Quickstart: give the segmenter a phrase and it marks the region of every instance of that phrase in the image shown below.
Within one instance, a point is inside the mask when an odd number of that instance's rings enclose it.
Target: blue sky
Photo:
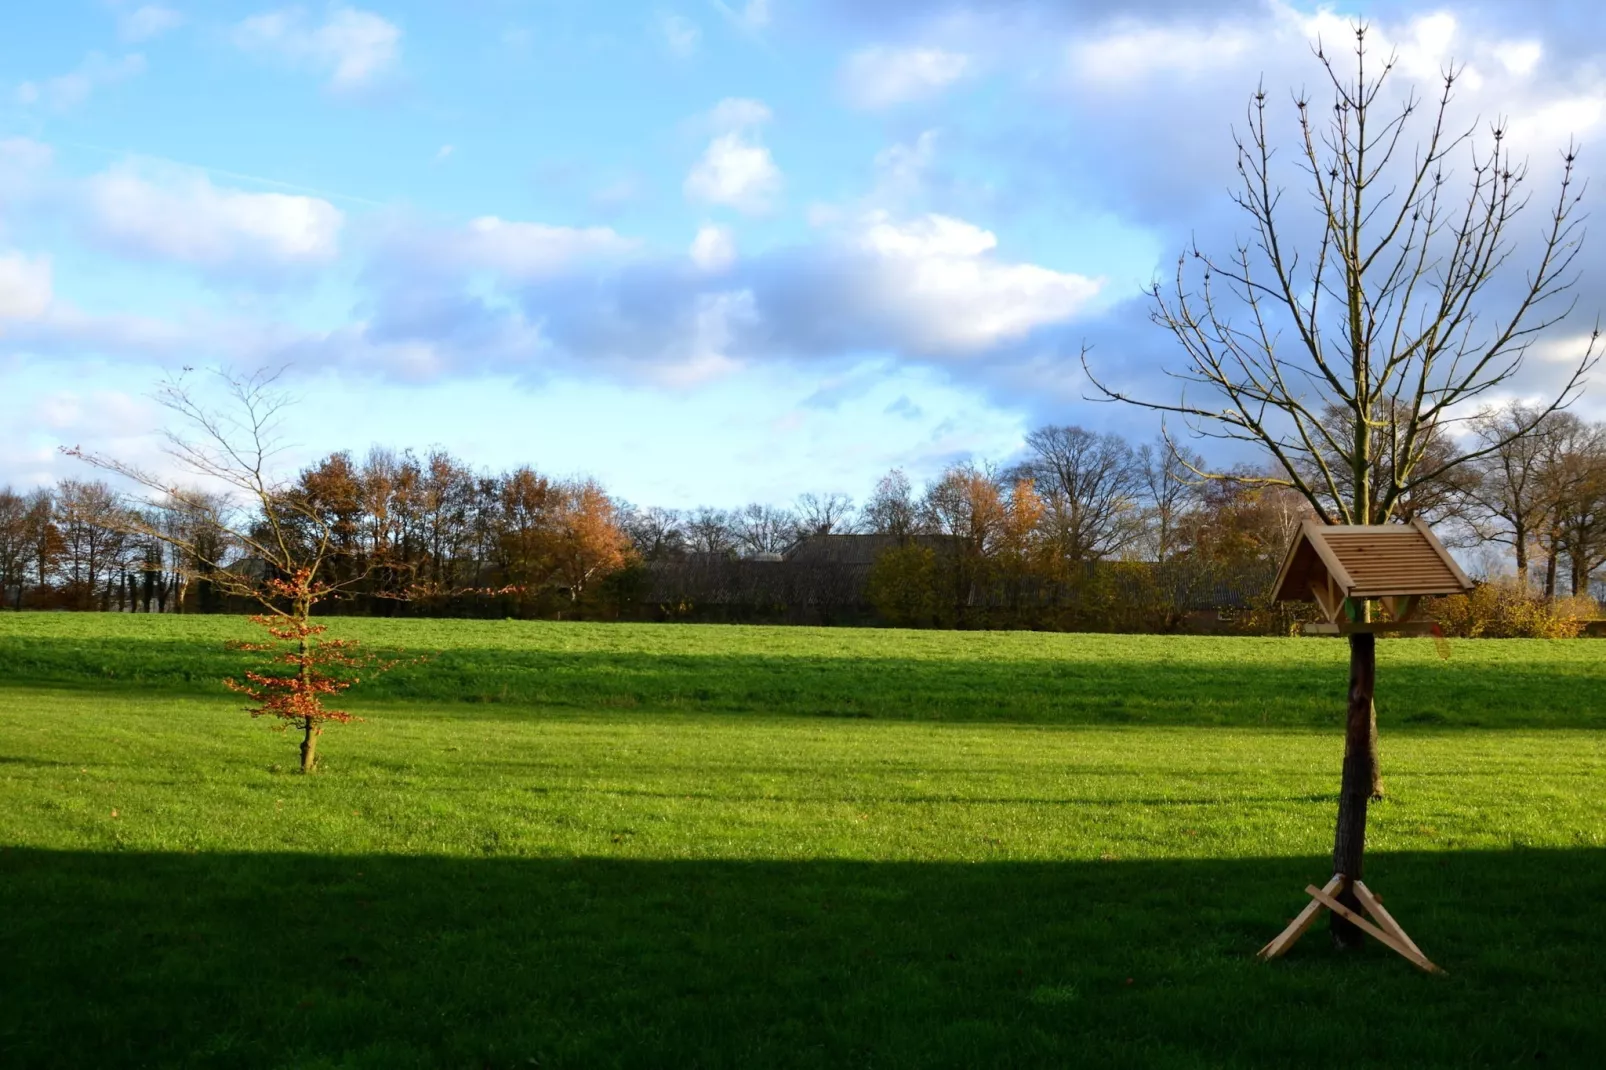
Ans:
[[[1606,113],[1599,16],[1589,4],[1137,3],[925,3],[483,0],[301,4],[65,0],[16,6],[0,39],[0,483],[35,484],[76,472],[55,447],[77,443],[160,464],[151,384],[179,365],[289,366],[303,404],[288,430],[299,461],[336,448],[444,446],[487,468],[529,463],[554,474],[592,474],[630,501],[674,505],[786,500],[803,491],[863,493],[894,464],[922,479],[959,457],[1007,460],[1029,428],[1048,421],[1114,428],[1146,440],[1159,429],[1146,415],[1088,402],[1077,354],[1085,341],[1110,377],[1167,392],[1168,338],[1149,324],[1140,288],[1191,239],[1229,241],[1241,232],[1226,195],[1232,176],[1229,130],[1255,86],[1298,87],[1320,77],[1305,43],[1364,15],[1401,58],[1401,85],[1424,84],[1451,57],[1469,64],[1458,115],[1506,115],[1542,190],[1569,135],[1589,149]],[[1599,242],[1583,257],[1579,312],[1545,343],[1561,354],[1598,313]],[[1561,366],[1541,355],[1512,391],[1541,393]]]

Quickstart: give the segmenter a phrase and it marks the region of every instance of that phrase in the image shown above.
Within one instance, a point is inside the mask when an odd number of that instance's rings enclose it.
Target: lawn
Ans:
[[[328,731],[322,774],[297,776],[293,741],[246,717],[217,679],[241,665],[222,640],[249,634],[239,619],[0,614],[0,1065],[432,1066],[1249,1065],[1588,1065],[1606,1045],[1606,935],[1594,914],[1606,896],[1606,643],[1462,641],[1444,663],[1426,640],[1379,643],[1379,703],[1388,798],[1374,807],[1368,880],[1449,977],[1425,977],[1380,948],[1343,957],[1317,932],[1275,965],[1252,959],[1326,872],[1340,755],[1345,649],[1335,641],[444,621],[334,621],[336,632],[431,657],[354,691],[352,708],[370,721]]]

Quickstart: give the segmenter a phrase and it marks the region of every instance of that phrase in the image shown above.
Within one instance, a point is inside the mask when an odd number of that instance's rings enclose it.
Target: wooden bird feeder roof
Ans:
[[[1337,620],[1349,600],[1382,599],[1396,619],[1405,619],[1419,597],[1467,593],[1474,585],[1429,528],[1419,520],[1408,524],[1370,525],[1324,525],[1314,520],[1303,521],[1282,565],[1274,589],[1275,601],[1317,601],[1331,622]]]

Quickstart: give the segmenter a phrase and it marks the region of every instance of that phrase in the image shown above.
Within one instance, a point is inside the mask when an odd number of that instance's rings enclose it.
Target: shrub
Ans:
[[[1580,597],[1551,600],[1519,586],[1514,580],[1504,578],[1480,584],[1469,594],[1430,600],[1426,608],[1427,615],[1439,623],[1448,634],[1466,638],[1573,638],[1579,635],[1585,623],[1597,614],[1598,608],[1590,598]]]
[[[937,593],[938,573],[936,555],[931,549],[913,543],[883,552],[875,561],[867,582],[867,596],[879,615],[888,623],[897,626],[918,626],[932,623],[940,617],[940,600]]]

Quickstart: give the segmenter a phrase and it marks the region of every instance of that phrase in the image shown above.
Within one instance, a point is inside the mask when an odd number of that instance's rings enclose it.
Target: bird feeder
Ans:
[[[1474,585],[1428,527],[1419,520],[1403,525],[1324,525],[1309,520],[1303,521],[1278,575],[1274,590],[1275,601],[1316,602],[1326,620],[1304,625],[1306,634],[1352,634],[1358,632],[1425,633],[1433,624],[1413,620],[1423,597],[1470,593]],[[1368,621],[1364,603],[1371,598],[1381,602],[1390,619],[1381,621]]]
[[[1424,597],[1471,592],[1471,581],[1424,523],[1377,525],[1324,525],[1309,520],[1302,522],[1273,586],[1275,601],[1315,602],[1326,619],[1304,625],[1306,634],[1351,635],[1351,682],[1346,740],[1346,793],[1349,789],[1349,756],[1352,746],[1364,744],[1371,707],[1375,660],[1373,641],[1378,633],[1425,633],[1435,625],[1413,619]],[[1260,950],[1259,957],[1269,961],[1283,954],[1328,910],[1429,973],[1443,973],[1423,953],[1359,878],[1364,839],[1365,793],[1357,797],[1360,836],[1346,843],[1344,809],[1340,809],[1339,845],[1335,849],[1335,873],[1324,887],[1306,886],[1311,900],[1282,933]],[[1367,607],[1372,599],[1382,603],[1388,619],[1373,621]]]

